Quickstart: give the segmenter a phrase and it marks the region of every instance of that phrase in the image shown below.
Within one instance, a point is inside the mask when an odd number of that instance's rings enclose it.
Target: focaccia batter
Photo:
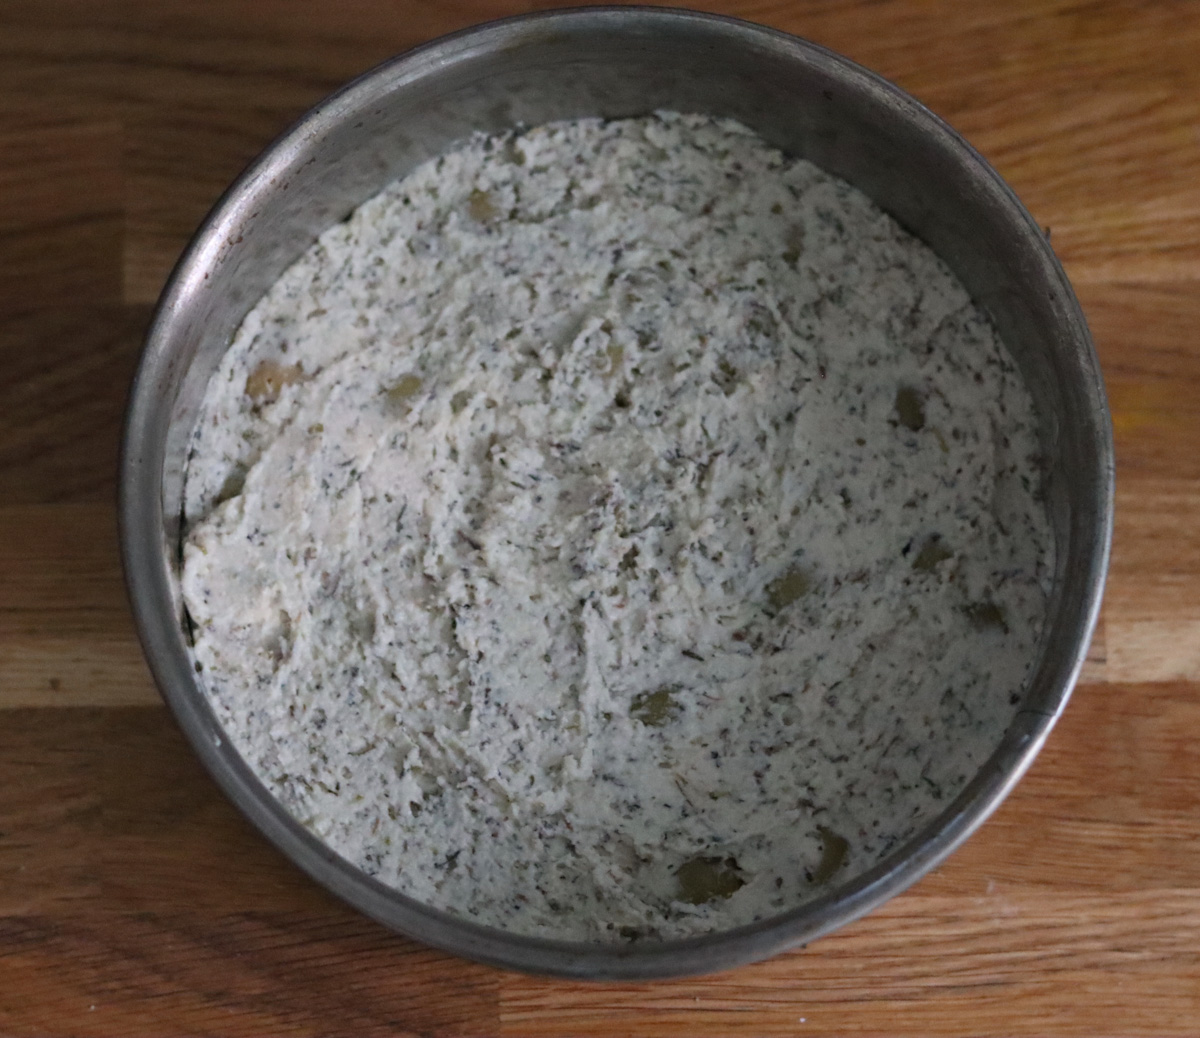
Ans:
[[[666,113],[622,122],[583,120],[477,140],[419,167],[322,235],[249,314],[208,388],[188,464],[183,583],[202,680],[229,738],[284,806],[344,857],[417,900],[515,932],[592,940],[689,935],[769,917],[872,865],[945,807],[1000,742],[1035,658],[1053,557],[1039,483],[1033,403],[994,329],[944,264],[858,191],[728,121]]]

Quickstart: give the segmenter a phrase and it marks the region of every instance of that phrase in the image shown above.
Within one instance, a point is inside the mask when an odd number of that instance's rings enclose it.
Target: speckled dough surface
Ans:
[[[773,915],[872,865],[946,805],[996,746],[1024,687],[1043,621],[1053,553],[1038,484],[1032,403],[993,329],[945,266],[857,191],[728,122],[666,114],[615,123],[582,120],[469,143],[395,183],[320,238],[249,314],[208,388],[188,465],[183,582],[202,680],[229,738],[287,809],[350,861],[419,900],[513,931],[587,940],[685,936]]]

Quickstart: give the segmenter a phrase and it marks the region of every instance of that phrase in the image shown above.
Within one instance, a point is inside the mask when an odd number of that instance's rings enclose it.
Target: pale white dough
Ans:
[[[207,390],[187,470],[183,584],[202,681],[232,743],[287,809],[349,861],[421,901],[512,931],[592,941],[685,936],[771,916],[872,865],[942,810],[998,744],[1027,680],[1043,623],[1054,548],[1041,500],[1033,403],[991,324],[943,263],[856,190],[727,121],[666,113],[622,122],[578,121],[474,141],[413,171],[323,234],[249,313]]]

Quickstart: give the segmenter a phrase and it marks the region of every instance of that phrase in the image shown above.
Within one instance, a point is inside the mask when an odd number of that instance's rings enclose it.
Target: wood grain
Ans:
[[[0,133],[0,296],[10,309],[31,305],[118,302],[121,296],[122,212],[119,127],[114,121],[42,128],[22,128]]]
[[[126,603],[117,547],[115,512],[112,502],[104,504],[25,505],[0,508],[0,709],[31,706],[111,706],[159,702],[143,660]]]
[[[255,834],[202,771],[153,691],[125,603],[114,529],[115,469],[122,408],[149,310],[175,258],[218,193],[271,138],[333,87],[396,51],[480,20],[542,5],[498,0],[262,0],[177,4],[140,0],[8,0],[0,6],[0,1034],[853,1034],[1196,1034],[1200,1016],[1200,325],[1200,5],[1178,0],[1015,0],[1001,5],[934,0],[734,0],[701,5],[809,36],[895,79],[959,128],[1006,175],[1051,237],[1080,292],[1110,390],[1118,454],[1118,512],[1108,596],[1081,687],[1031,771],[997,813],[949,862],[881,910],[806,949],[711,978],[643,985],[581,985],[508,974],[453,959],[387,933],[322,892]]]
[[[148,317],[148,308],[118,305],[83,305],[71,302],[67,305],[40,305],[0,318],[0,453],[0,507],[59,502],[102,502],[110,507],[115,495],[115,473],[123,406]],[[29,306],[26,296],[8,297],[13,304]],[[0,307],[7,300],[0,294]]]
[[[895,901],[849,930],[824,939],[820,951],[794,953],[738,971],[737,983],[719,978],[646,985],[552,985],[531,978],[503,985],[499,1012],[504,1033],[535,1035],[694,1034],[699,1027],[711,1033],[745,1032],[760,1035],[857,1034],[867,1027],[889,1034],[979,1033],[981,1020],[1003,1018],[1004,1033],[1039,1035],[1051,1030],[1065,1034],[1132,1033],[1154,1028],[1157,1033],[1195,1033],[1196,932],[1176,928],[1178,917],[1194,915],[1200,903],[1195,891],[1132,895],[1116,902],[1107,896],[996,889],[970,900],[914,894]],[[1162,959],[1174,959],[1178,970],[1163,970]],[[1063,1019],[1064,1001],[1071,1001],[1070,1019]]]
[[[484,967],[462,964],[448,970],[443,956],[364,925],[358,919],[328,912],[316,917],[283,913],[224,915],[218,927],[193,912],[168,915],[112,913],[83,922],[77,916],[15,916],[0,920],[0,939],[8,949],[0,1010],[14,1033],[145,1036],[173,1033],[245,1035],[408,1035],[442,1033],[495,1034],[498,975]]]

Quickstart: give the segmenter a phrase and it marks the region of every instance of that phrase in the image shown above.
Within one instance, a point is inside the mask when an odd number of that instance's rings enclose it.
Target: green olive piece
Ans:
[[[673,696],[679,690],[674,686],[663,686],[656,690],[641,693],[633,698],[630,711],[632,717],[647,726],[656,727],[664,725],[679,708]]]
[[[973,627],[981,631],[992,629],[998,629],[1007,634],[1009,630],[1002,607],[989,601],[968,604],[963,608]]]
[[[213,504],[220,504],[241,494],[244,488],[245,481],[249,470],[242,464],[237,464],[223,483]]]
[[[299,364],[284,366],[272,361],[262,361],[248,376],[245,385],[245,393],[253,402],[264,404],[274,402],[285,387],[299,384],[307,380]]]
[[[844,862],[848,854],[849,844],[846,839],[826,826],[819,826],[818,831],[823,842],[822,855],[821,860],[812,874],[811,883],[820,885],[828,882]]]
[[[895,408],[900,424],[912,431],[919,431],[925,426],[925,417],[922,398],[915,389],[908,387],[901,387],[897,392],[895,400]]]
[[[677,869],[675,873],[679,888],[679,900],[695,905],[701,905],[715,900],[728,898],[746,884],[734,857],[723,858],[704,856],[699,856],[686,862]]]
[[[767,585],[767,597],[772,610],[777,612],[790,605],[811,591],[812,582],[808,572],[794,565],[781,576]]]
[[[498,211],[488,191],[474,189],[468,199],[468,211],[471,218],[478,222],[483,223],[490,221],[498,215]]]
[[[386,392],[387,399],[394,403],[402,403],[410,399],[420,391],[422,384],[422,378],[412,373],[404,375],[392,386]]]
[[[938,564],[953,557],[954,553],[943,544],[940,536],[935,534],[924,545],[913,562],[913,569],[924,572],[932,572]]]

